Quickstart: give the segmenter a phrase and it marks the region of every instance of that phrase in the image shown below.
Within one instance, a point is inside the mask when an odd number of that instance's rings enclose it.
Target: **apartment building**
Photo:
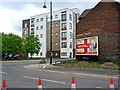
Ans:
[[[26,19],[22,21],[22,38],[23,38],[27,37],[30,33],[30,19]]]
[[[78,18],[80,13],[79,9],[76,8],[72,9],[65,8],[65,9],[53,11],[52,14],[52,57],[61,58],[74,58],[75,56],[75,46],[76,30],[76,25],[78,21]],[[50,57],[50,36],[51,38],[50,31],[50,13],[43,13],[45,14],[41,14],[33,16],[30,17],[30,34],[34,34],[34,35],[38,36],[39,39],[41,44],[42,44],[39,54],[34,54],[33,57],[37,57],[44,58]]]

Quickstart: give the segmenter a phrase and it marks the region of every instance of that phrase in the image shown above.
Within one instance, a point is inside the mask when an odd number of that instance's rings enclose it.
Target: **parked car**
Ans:
[[[16,61],[17,58],[19,60],[23,58],[24,56],[22,53],[18,52],[14,54],[13,57]]]
[[[2,55],[3,60],[4,59],[13,60],[19,60],[23,58],[26,58],[27,56],[27,55],[20,52],[18,52],[13,54],[9,54],[7,53]]]
[[[10,59],[8,60],[13,59],[13,54],[5,54],[4,57],[6,59]]]

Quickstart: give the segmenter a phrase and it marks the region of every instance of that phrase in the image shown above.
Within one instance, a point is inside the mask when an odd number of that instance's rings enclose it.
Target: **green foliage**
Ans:
[[[40,50],[40,46],[41,46],[39,41],[38,37],[37,37],[33,35],[31,35],[23,39],[17,35],[11,33],[9,34],[0,33],[0,42],[2,42],[2,44],[0,44],[0,50],[2,53],[2,55],[9,54],[13,54],[17,52],[20,52],[28,54],[29,52],[31,54],[31,58],[34,53],[38,53]]]
[[[30,53],[32,59],[32,55],[35,53],[38,54],[39,53],[41,44],[40,43],[38,37],[33,35],[30,35],[24,39],[23,40],[23,47],[24,51],[22,52]]]
[[[2,33],[2,54],[7,54],[5,53],[12,54],[17,52],[21,52],[21,48],[22,50],[21,46],[22,48],[22,41],[21,37],[20,37],[17,35],[10,33],[11,34],[6,34]]]

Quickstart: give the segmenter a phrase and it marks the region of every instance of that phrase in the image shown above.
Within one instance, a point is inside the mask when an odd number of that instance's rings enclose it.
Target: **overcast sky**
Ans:
[[[0,0],[0,32],[8,33],[12,33],[16,34],[20,36],[22,36],[22,20],[30,18],[30,16],[34,16],[35,15],[44,13],[49,12],[49,0],[46,0],[46,3],[47,9],[43,9],[42,6],[43,8],[43,3],[45,0],[17,0],[18,1],[12,0]],[[56,10],[62,9],[65,8],[77,8],[79,9],[81,13],[86,9],[92,8],[101,0],[53,0],[53,11]],[[118,1],[120,0],[116,0]],[[65,1],[67,2],[64,2]]]

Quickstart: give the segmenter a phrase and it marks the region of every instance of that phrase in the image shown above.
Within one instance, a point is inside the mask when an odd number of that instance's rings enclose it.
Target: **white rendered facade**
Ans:
[[[67,36],[67,39],[66,40],[62,40],[62,35],[59,36],[61,37],[60,40],[61,43],[60,48],[61,48],[60,53],[60,57],[63,58],[74,58],[74,54],[73,56],[74,52],[73,50],[75,49],[75,39],[76,35],[75,37],[76,33],[76,23],[78,22],[77,19],[79,15],[79,13],[80,13],[78,9],[64,9],[62,10],[61,11],[61,17],[59,18],[63,18],[62,17],[63,14],[66,14],[66,20],[64,21],[62,21],[62,19],[61,20],[60,23],[63,24],[61,23],[66,23],[66,27],[67,27],[65,31],[63,30],[61,29],[63,28],[59,29],[62,31],[59,32],[63,33],[61,32],[66,32]],[[65,48],[62,47],[62,43],[65,42],[67,43],[67,47]]]
[[[37,35],[41,44],[41,48],[39,53],[38,54],[34,54],[33,57],[34,58],[35,57],[36,58],[37,57],[46,58],[46,50],[47,52],[46,47],[47,47],[46,44],[46,27],[47,21],[46,23],[47,19],[46,21],[47,17],[46,19],[46,14],[39,14],[41,15],[32,16],[30,19],[30,33],[32,33],[32,29],[34,29],[34,33],[33,33],[36,37]],[[35,18],[34,19],[34,20],[31,19]]]

